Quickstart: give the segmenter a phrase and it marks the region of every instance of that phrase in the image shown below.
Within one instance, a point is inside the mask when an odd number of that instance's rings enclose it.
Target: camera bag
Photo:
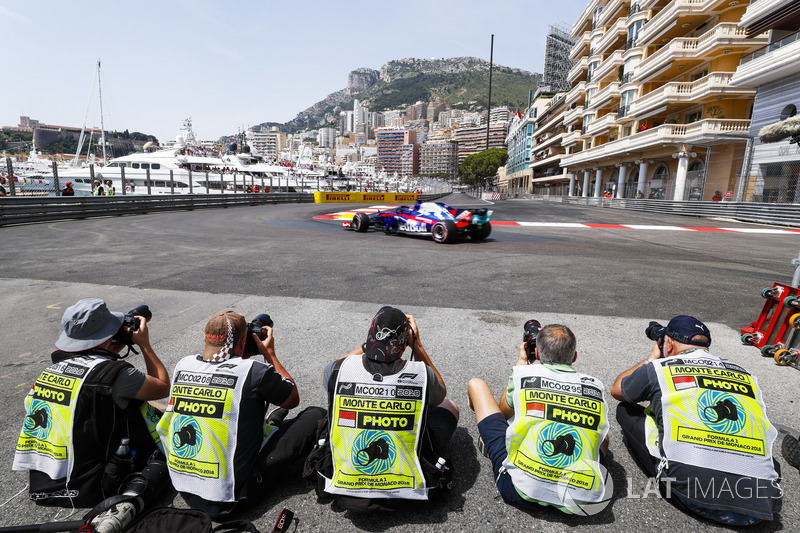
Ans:
[[[223,523],[215,527],[210,516],[206,513],[195,509],[184,509],[172,507],[161,507],[149,511],[128,528],[124,529],[124,533],[162,533],[166,531],[171,531],[183,533],[211,533],[238,532],[261,533],[251,522],[242,520],[237,520]]]

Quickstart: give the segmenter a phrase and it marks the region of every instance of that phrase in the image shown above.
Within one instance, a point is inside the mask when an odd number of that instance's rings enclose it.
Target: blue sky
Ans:
[[[422,58],[477,57],[489,60],[491,33],[494,37],[494,63],[541,73],[545,38],[549,24],[573,24],[589,0],[475,1],[471,0],[333,1],[287,0],[237,1],[173,0],[126,2],[118,1],[0,0],[0,32],[3,44],[4,81],[0,93],[0,126],[17,126],[21,114],[48,124],[81,127],[88,109],[87,126],[100,126],[96,86],[92,103],[88,106],[98,58],[102,63],[103,114],[106,129],[139,131],[156,135],[162,142],[175,136],[183,119],[191,115],[195,130],[202,139],[212,139],[264,121],[285,122],[329,94],[346,86],[348,72],[360,67],[379,69],[387,61],[408,57]]]

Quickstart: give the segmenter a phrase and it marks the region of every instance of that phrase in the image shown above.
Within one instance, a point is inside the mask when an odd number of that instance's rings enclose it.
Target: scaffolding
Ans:
[[[558,25],[550,25],[549,33],[546,37],[543,81],[542,85],[549,87],[551,91],[555,92],[566,91],[570,90],[571,86],[567,79],[568,73],[574,65],[575,61],[569,59],[570,51],[576,41],[571,36],[570,30],[564,25]]]

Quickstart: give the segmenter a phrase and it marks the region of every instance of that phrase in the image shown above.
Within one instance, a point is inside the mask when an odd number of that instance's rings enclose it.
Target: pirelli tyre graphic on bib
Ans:
[[[73,451],[72,432],[76,406],[81,387],[91,369],[106,360],[87,357],[78,357],[51,365],[39,377],[33,385],[25,401],[26,414],[17,444],[13,469],[23,469],[41,470],[54,479],[65,477],[71,472]]]
[[[574,373],[559,374],[546,369],[541,364],[514,368],[515,389],[514,396],[515,417],[507,433],[508,456],[504,464],[517,488],[532,498],[562,506],[566,497],[572,502],[586,502],[599,501],[604,495],[604,480],[598,460],[599,446],[607,432],[606,413],[602,385],[594,379]]]
[[[393,376],[384,376],[382,381],[376,382],[361,368],[360,355],[343,362],[335,388],[331,424],[331,444],[334,466],[333,478],[327,483],[326,492],[371,497],[426,499],[427,492],[418,457],[419,435],[425,402],[426,371],[423,364],[408,363],[403,372]]]
[[[694,351],[692,355],[656,361],[656,367],[662,394],[662,405],[665,435],[663,448],[667,458],[706,468],[725,463],[725,470],[736,474],[767,478],[772,470],[771,448],[778,431],[768,422],[755,378],[740,366],[720,359],[704,351]]]
[[[187,490],[211,501],[224,501],[233,497],[234,473],[228,466],[233,464],[241,387],[253,362],[239,359],[216,365],[185,359],[179,363],[174,375],[169,404],[158,428],[173,483],[177,491]]]

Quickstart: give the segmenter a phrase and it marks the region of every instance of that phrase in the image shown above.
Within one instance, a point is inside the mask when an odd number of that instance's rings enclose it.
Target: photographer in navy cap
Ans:
[[[650,476],[658,479],[661,493],[678,507],[707,519],[729,525],[744,526],[771,519],[781,508],[780,467],[771,454],[777,431],[767,418],[764,402],[756,378],[740,366],[710,353],[711,333],[705,324],[691,316],[681,315],[673,318],[666,327],[652,321],[645,334],[655,343],[647,359],[620,374],[611,389],[612,396],[619,400],[617,415],[627,446],[634,457]],[[649,400],[648,410],[638,404]]]
[[[329,422],[322,453],[332,452],[332,470],[320,470],[325,493],[336,496],[340,507],[357,511],[391,509],[402,500],[428,500],[436,490],[447,484],[451,472],[449,462],[442,456],[445,448],[456,427],[459,414],[457,406],[446,397],[446,386],[422,344],[415,318],[389,306],[380,309],[371,322],[366,342],[359,348],[331,363],[324,370],[323,383],[329,397]],[[401,359],[407,347],[411,347],[411,360]]]
[[[169,390],[169,374],[150,345],[147,318],[137,315],[130,326],[123,325],[127,316],[109,310],[105,302],[98,298],[86,298],[66,309],[62,319],[63,332],[55,343],[57,350],[51,354],[52,364],[37,379],[25,400],[26,415],[16,448],[13,469],[30,471],[30,498],[38,504],[84,507],[94,505],[104,498],[117,494],[121,480],[103,474],[123,439],[127,439],[131,455],[129,471],[140,470],[156,448],[155,424],[160,413],[146,401],[167,397]],[[140,347],[147,371],[139,371],[118,356],[122,349],[135,344]]]

